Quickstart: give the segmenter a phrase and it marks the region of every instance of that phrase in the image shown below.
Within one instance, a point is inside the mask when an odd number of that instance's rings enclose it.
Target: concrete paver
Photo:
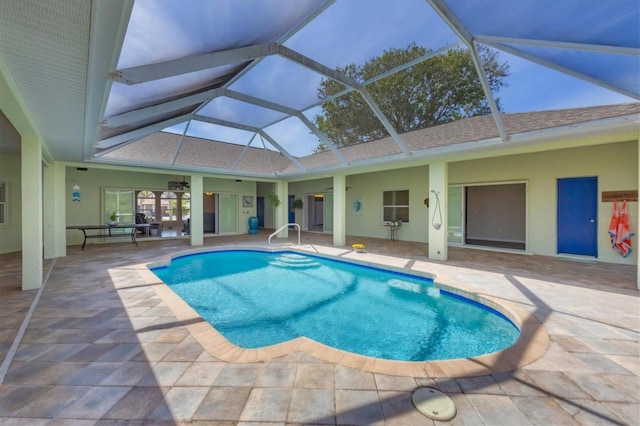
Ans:
[[[436,423],[418,413],[411,404],[411,393],[417,386],[433,386],[451,396],[459,413],[449,424],[552,424],[575,425],[606,424],[640,424],[640,315],[635,266],[580,263],[546,257],[468,249],[450,248],[448,262],[429,262],[426,244],[358,238],[367,248],[367,253],[355,254],[348,246],[332,247],[330,235],[304,233],[302,240],[307,250],[395,266],[414,271],[434,273],[465,288],[508,303],[534,315],[549,335],[549,345],[539,359],[511,370],[477,375],[451,375],[452,369],[443,365],[415,375],[371,371],[372,365],[357,358],[343,359],[334,352],[335,363],[300,350],[259,361],[227,362],[218,359],[199,341],[197,321],[181,320],[170,305],[142,280],[133,266],[159,260],[172,253],[190,249],[186,240],[140,241],[140,248],[125,244],[90,245],[83,251],[70,246],[67,257],[45,262],[45,270],[52,272],[0,386],[0,424],[93,424],[97,421],[125,421],[129,424],[177,424],[195,422],[209,425],[306,424],[348,424],[431,425]],[[5,359],[37,291],[20,291],[20,254],[0,255],[0,361]],[[266,235],[250,236],[205,238],[205,246],[265,245]],[[495,356],[495,364],[507,361]]]

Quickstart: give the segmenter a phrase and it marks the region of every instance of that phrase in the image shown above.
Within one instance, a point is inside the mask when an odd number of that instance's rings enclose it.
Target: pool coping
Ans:
[[[475,377],[511,371],[532,363],[541,358],[548,349],[550,340],[546,328],[532,312],[517,303],[485,294],[478,293],[453,280],[445,273],[441,272],[437,274],[380,263],[380,256],[358,254],[357,258],[344,256],[345,252],[349,255],[353,251],[345,249],[331,250],[324,253],[318,252],[318,246],[284,247],[245,246],[210,247],[177,252],[155,262],[135,265],[134,268],[147,285],[151,287],[176,317],[210,355],[222,361],[238,363],[251,363],[262,362],[289,355],[300,351],[324,361],[373,373],[401,376],[444,378]],[[301,337],[275,345],[252,349],[241,348],[230,342],[153,273],[150,268],[167,264],[171,259],[187,255],[216,251],[240,250],[244,249],[269,252],[290,251],[349,262],[407,274],[432,278],[436,287],[451,293],[468,298],[493,309],[508,317],[520,330],[520,337],[513,345],[501,351],[470,358],[430,361],[402,361],[381,359],[349,352],[325,345],[306,337]]]

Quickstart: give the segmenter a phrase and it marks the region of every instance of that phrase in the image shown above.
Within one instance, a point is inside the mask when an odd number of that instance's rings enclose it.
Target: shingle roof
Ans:
[[[188,168],[197,168],[202,167],[230,171],[236,174],[259,174],[274,175],[278,173],[282,175],[301,172],[300,168],[279,152],[270,151],[254,147],[245,148],[239,145],[185,136],[180,146],[181,135],[159,132],[127,145],[106,155],[109,159],[136,159],[142,162],[171,164],[179,146],[179,152],[174,166]],[[627,115],[640,114],[640,103],[508,114],[503,114],[502,118],[506,133],[510,136],[538,130],[548,129]],[[495,139],[500,137],[495,121],[491,115],[468,118],[406,133],[400,136],[411,152],[418,152],[446,146],[477,141]],[[338,149],[349,162],[363,161],[401,154],[401,150],[391,137]],[[325,151],[296,159],[309,171],[341,165],[340,161],[332,152]],[[236,169],[230,169],[237,162]]]

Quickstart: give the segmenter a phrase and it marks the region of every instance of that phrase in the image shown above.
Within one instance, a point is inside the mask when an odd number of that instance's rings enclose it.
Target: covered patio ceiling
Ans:
[[[368,86],[454,48],[468,50],[481,82],[497,138],[508,142],[510,136],[481,66],[480,47],[498,51],[500,60],[509,63],[511,73],[499,97],[505,113],[630,102],[640,99],[640,9],[636,1],[573,0],[560,3],[550,0],[491,0],[480,2],[457,0],[234,0],[103,0],[66,2],[15,0],[2,19],[0,59],[16,83],[54,159],[124,164],[189,171],[276,176],[286,169],[295,174],[309,170],[309,156],[332,156],[323,166],[348,167],[350,159],[313,123],[324,103],[356,91],[383,126],[394,154],[411,156],[411,149],[368,91]],[[335,70],[353,64],[360,65],[390,49],[403,49],[413,44],[426,48],[426,54],[391,70],[359,82]],[[66,77],[85,84],[75,89],[84,93],[82,113],[81,128],[67,120],[68,130],[58,122],[76,106],[66,107],[64,65],[58,62],[71,55],[78,56],[76,74]],[[37,65],[49,67],[49,78],[60,78],[61,87],[47,98],[34,94],[43,83],[33,84],[19,72]],[[319,84],[327,78],[341,84],[342,90],[325,98],[319,96]],[[55,26],[55,30],[28,35],[34,25],[20,25],[26,13],[45,26]],[[53,39],[46,51],[22,40],[19,36]],[[20,49],[33,52],[40,60],[24,58],[14,52]],[[323,154],[313,154],[321,142],[328,150]],[[39,100],[52,103],[47,110],[36,104]],[[45,56],[57,53],[62,57],[47,62]],[[72,29],[57,28],[71,23]],[[81,148],[72,141],[81,139]]]

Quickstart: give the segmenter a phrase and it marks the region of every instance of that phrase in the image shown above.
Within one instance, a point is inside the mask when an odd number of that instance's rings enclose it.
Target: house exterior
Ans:
[[[624,264],[637,264],[637,250],[625,258],[612,249],[608,232],[613,203],[604,199],[607,193],[638,194],[638,125],[640,118],[640,103],[503,116],[511,138],[503,143],[490,129],[489,116],[466,119],[402,135],[410,147],[412,156],[402,156],[388,150],[396,149],[387,139],[340,149],[351,164],[336,171],[322,164],[324,153],[299,160],[304,164],[315,164],[320,171],[286,175],[290,163],[283,163],[283,178],[265,179],[239,174],[231,176],[200,173],[185,176],[191,182],[191,244],[201,245],[204,237],[204,211],[209,193],[221,199],[215,211],[224,218],[209,236],[247,233],[249,218],[258,215],[258,200],[275,190],[283,200],[302,198],[304,208],[293,211],[285,201],[276,209],[265,207],[264,228],[279,228],[293,218],[305,230],[333,233],[335,245],[344,245],[346,235],[389,238],[389,222],[396,219],[393,212],[404,219],[395,236],[399,239],[425,243],[432,259],[446,260],[448,245],[456,245]],[[167,182],[178,178],[171,171],[138,167],[57,162],[41,164],[23,146],[21,152],[7,150],[0,155],[0,177],[4,223],[0,227],[0,253],[25,251],[37,241],[27,205],[42,199],[42,237],[45,257],[65,256],[66,246],[82,244],[82,234],[65,226],[104,223],[104,191],[108,188],[132,192],[149,191],[167,193]],[[579,231],[578,242],[562,245],[578,225],[559,225],[559,215],[567,213],[579,221],[585,210],[582,199],[589,199],[596,210]],[[2,137],[15,141],[23,138],[4,117]],[[633,230],[638,228],[638,197],[627,203]],[[578,183],[563,194],[561,185]],[[42,182],[31,180],[42,172]],[[255,202],[242,204],[244,196]],[[394,161],[381,161],[395,155]]]
[[[259,226],[288,232],[287,224],[294,221],[306,230],[332,234],[335,246],[344,246],[346,235],[401,239],[424,243],[432,260],[446,260],[449,245],[621,264],[638,264],[636,250],[624,257],[612,249],[609,227],[615,201],[626,203],[632,229],[638,229],[638,203],[640,115],[638,72],[637,6],[630,4],[614,9],[604,3],[591,5],[593,13],[579,14],[574,11],[541,11],[536,2],[506,8],[503,2],[490,2],[491,13],[479,14],[463,2],[415,2],[423,21],[412,21],[417,34],[437,20],[452,40],[446,45],[436,36],[428,54],[360,83],[336,71],[337,58],[326,64],[312,56],[318,39],[311,34],[306,43],[290,43],[292,35],[304,36],[307,25],[350,6],[350,1],[307,1],[285,11],[261,1],[260,25],[238,26],[247,15],[244,7],[217,8],[213,3],[150,2],[119,0],[89,2],[8,1],[0,12],[0,253],[22,252],[24,290],[41,286],[43,259],[65,256],[68,246],[82,243],[81,234],[69,226],[106,224],[113,213],[125,223],[133,223],[136,211],[152,218],[159,233],[162,226],[184,233],[194,247],[203,244],[204,238],[247,233],[249,219],[257,216]],[[460,45],[468,51],[491,114],[459,120],[399,135],[366,88],[391,73],[398,73]],[[501,114],[475,48],[480,43],[583,80],[620,95],[632,103],[509,114]],[[325,100],[298,99],[298,107],[256,92],[239,90],[234,84],[268,62],[265,57],[309,78],[301,87],[314,98],[320,79],[332,79],[345,87],[337,96],[357,92],[390,137],[337,149],[305,116]],[[309,155],[292,155],[264,129],[295,119],[307,134],[313,133],[329,150]],[[242,130],[263,143],[229,143],[166,130],[178,125],[213,125]],[[280,89],[278,84],[265,84],[255,76],[245,87]],[[224,113],[237,106],[252,113],[233,120]],[[168,18],[173,31],[157,31],[162,16]],[[275,192],[283,203],[274,209],[265,201]],[[213,19],[223,31],[213,36],[198,32],[211,29]],[[347,64],[358,48],[340,49]],[[266,111],[269,119],[257,124],[252,114]],[[396,2],[381,2],[380,7],[395,12]],[[393,35],[403,25],[388,18]],[[223,115],[206,109],[219,101]],[[368,40],[360,34],[352,41],[357,47]],[[364,25],[372,39],[380,29]],[[556,25],[570,16],[574,27]],[[302,200],[302,209],[289,208],[293,200]],[[565,53],[587,58],[572,63]],[[275,82],[289,84],[291,73]],[[179,33],[183,44],[172,43]],[[339,50],[328,44],[329,54]],[[389,47],[382,43],[377,55]],[[531,9],[541,14],[531,19]]]

